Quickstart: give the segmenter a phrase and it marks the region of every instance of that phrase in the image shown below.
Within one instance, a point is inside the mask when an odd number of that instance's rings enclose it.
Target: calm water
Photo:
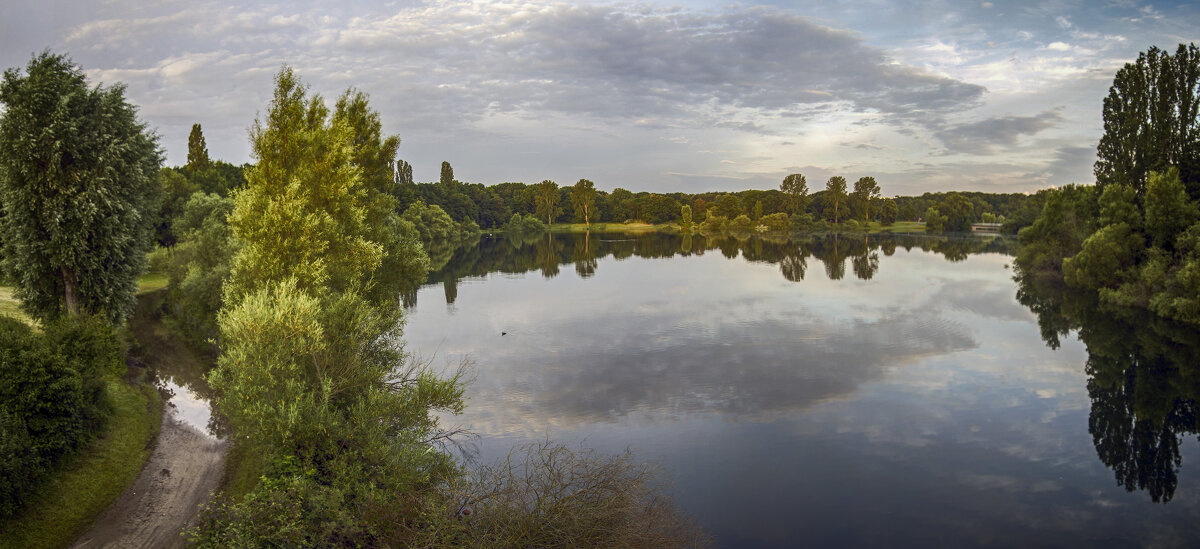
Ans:
[[[1060,311],[1060,296],[1021,294],[1040,316],[1020,301],[1004,240],[825,236],[793,241],[594,235],[520,239],[488,238],[454,253],[416,294],[408,296],[408,349],[442,363],[472,358],[476,377],[468,392],[468,411],[452,421],[479,433],[479,460],[494,461],[519,442],[551,439],[617,453],[630,447],[638,458],[659,463],[680,506],[727,547],[854,546],[1195,546],[1200,543],[1200,498],[1194,397],[1198,376],[1190,353],[1174,342],[1128,343],[1159,354],[1105,362],[1102,345],[1135,340],[1127,324],[1079,331]],[[1162,381],[1142,371],[1168,371]]]

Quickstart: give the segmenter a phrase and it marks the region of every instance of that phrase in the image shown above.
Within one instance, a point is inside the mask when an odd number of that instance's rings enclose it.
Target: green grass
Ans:
[[[35,325],[32,319],[25,312],[20,309],[19,302],[13,296],[13,292],[14,288],[6,286],[0,286],[0,314],[16,318],[31,326]]]
[[[582,233],[590,231],[597,232],[647,232],[659,230],[676,225],[671,223],[657,224],[657,225],[640,222],[632,222],[630,223],[592,223],[590,227],[583,223],[558,223],[554,224],[549,227],[550,231],[558,233]]]
[[[168,274],[162,273],[148,273],[139,278],[139,284],[138,293],[143,294],[162,289],[167,287],[169,280]]]
[[[107,382],[107,391],[114,404],[114,414],[99,437],[72,458],[43,485],[40,493],[25,510],[0,526],[0,548],[45,548],[62,547],[71,543],[91,525],[134,480],[152,451],[152,444],[160,427],[162,402],[154,387],[143,383],[134,384],[114,379]]]

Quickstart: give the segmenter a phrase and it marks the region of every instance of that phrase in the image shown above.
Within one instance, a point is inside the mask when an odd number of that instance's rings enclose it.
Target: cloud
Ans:
[[[1055,126],[1063,121],[1063,117],[1054,110],[1048,110],[1033,116],[1010,116],[996,117],[974,122],[954,125],[934,132],[934,134],[950,152],[980,155],[996,154],[996,147],[1011,147],[1017,145],[1019,137],[1033,135]]]

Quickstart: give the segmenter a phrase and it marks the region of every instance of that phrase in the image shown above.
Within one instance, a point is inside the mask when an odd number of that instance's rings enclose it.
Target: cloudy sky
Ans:
[[[801,172],[815,188],[832,175],[877,177],[886,195],[952,190],[1020,192],[1073,182],[1090,182],[1102,102],[1116,70],[1153,44],[1172,49],[1180,42],[1200,41],[1200,6],[1193,4],[1143,4],[1135,0],[1015,2],[796,1],[732,3],[704,0],[630,2],[310,1],[268,2],[111,0],[91,1],[0,2],[0,66],[22,67],[43,48],[69,54],[96,83],[125,82],[144,119],[159,132],[169,165],[183,164],[190,125],[202,123],[211,155],[235,163],[250,161],[247,127],[268,105],[275,73],[286,63],[330,102],[349,86],[368,92],[388,132],[402,137],[401,157],[412,163],[417,181],[437,180],[441,160],[451,161],[458,179],[480,183],[595,180],[599,188],[690,192],[776,187],[787,173]]]

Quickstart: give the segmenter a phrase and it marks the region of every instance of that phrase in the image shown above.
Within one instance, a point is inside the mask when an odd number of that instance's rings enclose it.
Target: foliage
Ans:
[[[594,211],[597,194],[592,181],[585,179],[581,179],[572,187],[571,202],[574,207],[576,218],[589,225]]]
[[[174,231],[181,239],[171,256],[168,268],[168,297],[174,318],[180,323],[193,346],[214,351],[217,335],[217,314],[222,305],[223,284],[230,274],[232,261],[237,245],[227,220],[234,207],[234,200],[217,195],[197,192],[188,201],[174,223]]]
[[[452,167],[448,161],[443,161],[441,165],[440,176],[439,180],[440,184],[447,187],[452,186],[455,181]]]
[[[1024,272],[1054,275],[1061,273],[1063,259],[1072,256],[1079,251],[1085,238],[1090,235],[1096,215],[1095,189],[1089,186],[1069,185],[1046,192],[1042,213],[1033,224],[1020,230],[1018,237],[1022,247],[1014,261]]]
[[[226,302],[235,303],[258,284],[294,278],[302,288],[330,287],[337,292],[361,284],[381,265],[385,254],[382,243],[371,240],[374,231],[368,224],[368,194],[360,168],[353,164],[353,129],[340,117],[329,121],[327,109],[319,95],[306,99],[306,90],[287,67],[277,75],[275,95],[265,120],[257,119],[250,130],[256,164],[247,173],[248,186],[238,193],[229,222],[239,243],[233,259],[229,283],[225,286]]]
[[[847,183],[844,177],[840,176],[832,176],[828,181],[826,187],[827,194],[834,207],[833,218],[834,223],[837,223],[839,219],[839,206],[844,202],[847,197]]]
[[[805,177],[801,174],[790,174],[784,178],[780,186],[780,190],[784,193],[787,198],[786,206],[788,213],[795,214],[804,212],[807,208],[809,190],[807,186]]]
[[[691,230],[693,222],[691,206],[685,204],[681,207],[680,220],[680,227],[685,230]]]
[[[759,221],[759,224],[766,227],[769,231],[787,231],[791,224],[791,220],[787,214],[780,212],[763,216]]]
[[[536,217],[531,214],[526,214],[523,216],[514,212],[510,221],[503,226],[502,230],[509,233],[540,234],[547,231],[548,227]]]
[[[931,206],[924,212],[925,228],[927,232],[938,233],[945,231],[948,217],[941,214],[939,209],[935,206]]]
[[[105,319],[92,316],[59,319],[47,325],[44,335],[35,334],[23,322],[7,317],[0,317],[0,517],[9,516],[22,507],[34,493],[37,486],[58,463],[88,442],[111,414],[111,404],[105,397],[103,380],[122,367],[122,350]]]
[[[23,308],[33,317],[44,320],[81,313],[100,313],[115,321],[122,321],[133,307],[138,277],[144,272],[146,252],[151,248],[156,210],[154,182],[161,160],[156,137],[137,119],[134,107],[125,101],[123,85],[89,88],[81,69],[64,56],[44,52],[30,61],[23,76],[16,68],[5,71],[0,92],[5,114],[0,119],[0,200],[5,212],[0,227],[5,273],[14,283]]]
[[[945,219],[943,230],[953,232],[969,232],[971,224],[975,221],[974,207],[970,199],[959,193],[948,193],[937,206],[938,211]]]
[[[526,444],[512,450],[503,462],[474,470],[468,484],[456,488],[458,500],[451,513],[456,519],[446,533],[453,545],[507,547],[701,547],[710,544],[697,528],[677,514],[662,487],[654,483],[654,471],[633,461],[630,454],[602,456],[585,449],[576,450],[548,442]]]
[[[889,226],[895,223],[899,214],[899,208],[895,200],[889,198],[887,199],[883,199],[880,204],[878,219],[882,226]]]
[[[1200,51],[1194,44],[1186,45],[1180,44],[1174,55],[1155,47],[1141,53],[1135,63],[1128,63],[1117,72],[1103,106],[1104,133],[1099,143],[1095,168],[1096,184],[1101,190],[1113,183],[1129,185],[1141,196],[1146,190],[1150,172],[1166,173],[1171,166],[1179,167],[1183,184],[1192,200],[1200,198],[1200,142],[1195,131],[1200,123]]]
[[[865,221],[869,222],[873,202],[879,198],[881,190],[874,177],[865,176],[860,178],[854,183],[853,200],[855,211],[860,214]]]
[[[535,200],[536,202],[536,211],[539,217],[545,217],[547,225],[553,224],[553,220],[561,211],[558,205],[559,196],[557,183],[550,180],[545,180],[536,186]]]
[[[737,232],[744,232],[752,230],[755,225],[751,219],[745,214],[742,214],[727,222],[726,229]]]
[[[186,167],[189,171],[204,170],[208,169],[211,164],[200,123],[194,123],[189,134],[188,143],[187,163]]]

